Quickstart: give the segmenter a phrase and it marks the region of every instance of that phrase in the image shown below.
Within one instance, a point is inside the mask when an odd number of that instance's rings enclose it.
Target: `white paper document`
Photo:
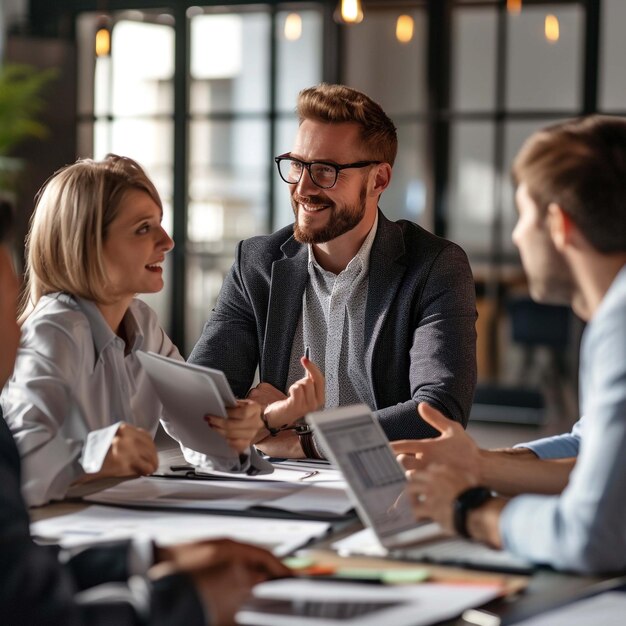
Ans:
[[[233,510],[242,511],[255,507],[264,507],[305,515],[334,517],[346,515],[353,507],[344,489],[339,488],[333,489],[329,487],[301,481],[293,483],[266,481],[203,480],[158,478],[143,477],[126,481],[108,489],[89,495],[85,499],[91,502],[131,506],[204,510]]]
[[[139,351],[137,356],[148,375],[156,395],[159,397],[168,415],[172,417],[169,427],[175,431],[176,439],[188,449],[206,455],[219,462],[222,467],[236,467],[239,463],[237,455],[222,435],[210,428],[204,419],[205,414],[227,417],[225,401],[210,370],[158,355]]]
[[[623,626],[626,621],[626,593],[617,591],[611,591],[572,603],[558,609],[546,612],[532,618],[516,623],[517,626],[587,626],[594,624],[601,626]]]
[[[491,586],[440,584],[423,584],[407,586],[393,586],[286,579],[260,584],[253,589],[254,598],[237,613],[237,623],[259,626],[379,626],[386,624],[397,626],[419,626],[436,623],[456,616],[466,609],[479,606],[500,595],[501,588],[495,585]]]
[[[82,511],[36,522],[31,525],[31,531],[34,536],[54,542],[68,548],[130,538],[136,536],[149,537],[161,545],[167,545],[196,540],[226,538],[252,543],[266,548],[281,556],[285,555],[315,539],[323,536],[331,526],[326,522],[239,517],[186,512],[182,513],[145,511],[115,507],[91,506]]]

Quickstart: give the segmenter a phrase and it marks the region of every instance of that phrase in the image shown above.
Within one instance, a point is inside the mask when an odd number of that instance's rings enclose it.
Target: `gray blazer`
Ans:
[[[379,419],[389,439],[432,437],[435,433],[415,412],[419,401],[428,402],[454,420],[466,426],[476,381],[476,316],[474,282],[466,255],[457,245],[433,235],[410,221],[390,222],[379,210],[379,223],[370,258],[368,294],[365,317],[365,362]],[[288,226],[270,235],[254,237],[238,243],[235,261],[223,284],[218,300],[190,357],[189,361],[223,370],[237,396],[244,397],[252,384],[257,366],[261,380],[285,392],[292,343],[301,310],[303,293],[308,279],[308,247],[293,239],[293,226]]]

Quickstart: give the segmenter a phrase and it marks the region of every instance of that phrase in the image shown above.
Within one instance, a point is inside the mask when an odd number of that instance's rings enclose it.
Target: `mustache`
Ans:
[[[334,203],[326,197],[321,195],[300,196],[299,194],[294,194],[291,199],[297,203],[304,204],[327,204],[334,207]]]

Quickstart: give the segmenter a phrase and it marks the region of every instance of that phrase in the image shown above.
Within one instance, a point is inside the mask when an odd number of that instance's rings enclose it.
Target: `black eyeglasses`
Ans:
[[[360,168],[382,163],[383,162],[374,160],[362,161],[346,164],[339,164],[323,161],[318,161],[308,162],[292,157],[288,153],[275,157],[275,159],[281,179],[288,184],[297,184],[300,180],[305,169],[307,170],[311,179],[315,185],[321,188],[326,189],[332,188],[336,183],[340,171],[345,169]]]

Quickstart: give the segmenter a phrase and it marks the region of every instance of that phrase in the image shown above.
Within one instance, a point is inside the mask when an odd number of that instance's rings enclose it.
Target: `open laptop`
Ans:
[[[404,492],[407,479],[403,469],[397,461],[384,432],[377,419],[368,406],[361,404],[307,414],[306,419],[313,429],[329,459],[342,471],[360,518],[375,534],[387,555],[406,560],[427,561],[518,573],[528,573],[533,569],[530,564],[505,551],[495,550],[465,539],[445,537],[440,527],[433,522],[418,523],[415,519],[410,503]]]

